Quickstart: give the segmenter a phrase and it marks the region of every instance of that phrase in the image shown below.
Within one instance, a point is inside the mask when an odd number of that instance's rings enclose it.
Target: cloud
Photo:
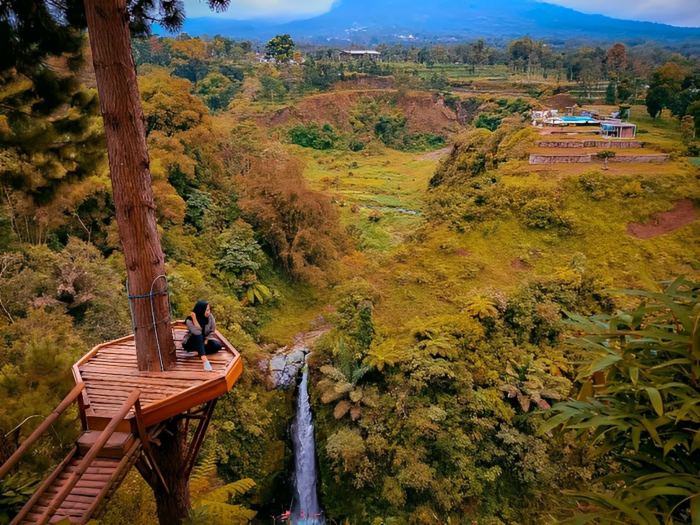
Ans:
[[[231,0],[229,7],[224,13],[215,13],[208,8],[207,3],[203,0],[184,0],[186,14],[188,18],[203,17],[211,17],[235,19],[247,19],[265,17],[286,19],[310,17],[324,13],[330,9],[335,0]]]
[[[616,18],[657,22],[686,27],[700,27],[700,6],[697,0],[559,0],[546,0],[547,2],[568,7],[587,13],[602,14]]]

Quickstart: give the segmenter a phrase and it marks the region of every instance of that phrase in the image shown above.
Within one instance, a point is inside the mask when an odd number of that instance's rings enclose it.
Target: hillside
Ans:
[[[341,0],[329,12],[312,18],[279,24],[265,19],[240,21],[209,18],[194,18],[186,20],[184,30],[190,34],[218,34],[239,38],[267,39],[277,33],[289,33],[296,39],[315,42],[376,44],[380,38],[382,42],[401,41],[411,43],[437,40],[450,41],[483,37],[491,39],[507,38],[527,34],[536,37],[564,40],[578,40],[589,39],[601,41],[621,40],[626,41],[653,40],[664,42],[696,41],[700,36],[700,29],[675,27],[663,24],[623,20],[597,15],[585,14],[572,9],[533,0],[507,0],[503,2],[442,0],[428,3],[415,0],[402,1],[394,0]]]

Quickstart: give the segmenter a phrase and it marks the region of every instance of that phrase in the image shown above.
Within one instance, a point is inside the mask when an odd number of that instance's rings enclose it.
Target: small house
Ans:
[[[373,50],[341,50],[340,55],[341,60],[365,59],[376,60],[381,56],[380,52]]]
[[[637,125],[617,119],[603,120],[601,123],[600,135],[604,137],[613,138],[635,138]]]

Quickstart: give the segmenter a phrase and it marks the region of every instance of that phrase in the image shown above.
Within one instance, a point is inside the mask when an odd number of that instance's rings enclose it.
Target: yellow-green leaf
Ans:
[[[661,396],[659,392],[656,388],[650,387],[644,387],[650,399],[652,405],[654,409],[659,416],[662,416],[664,412],[663,406],[663,402]]]

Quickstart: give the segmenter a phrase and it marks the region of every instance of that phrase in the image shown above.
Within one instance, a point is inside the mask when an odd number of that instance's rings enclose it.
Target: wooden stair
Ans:
[[[26,525],[43,523],[54,523],[66,519],[72,524],[83,524],[100,511],[102,506],[119,486],[141,452],[141,441],[130,434],[118,433],[112,436],[77,482],[68,495],[60,504],[55,512],[47,516],[47,511],[51,503],[78,468],[85,454],[90,448],[87,444],[94,444],[100,432],[88,431],[82,434],[77,446],[68,454],[64,460],[42,484],[12,523]]]
[[[142,371],[138,369],[134,335],[128,336],[96,346],[72,367],[76,386],[20,445],[0,468],[0,481],[9,474],[23,456],[64,412],[76,401],[83,431],[73,448],[43,482],[13,520],[10,525],[59,523],[84,524],[100,514],[131,468],[135,467],[151,486],[169,493],[169,487],[159,467],[153,447],[160,446],[159,435],[169,421],[176,417],[185,421],[184,429],[186,434],[192,421],[197,425],[188,433],[192,435],[182,460],[182,476],[189,478],[214,410],[217,398],[230,391],[243,371],[242,357],[221,333],[215,335],[223,344],[222,351],[209,357],[214,371],[203,372],[200,360],[181,349],[176,350],[177,358],[173,368],[163,371]],[[186,331],[184,322],[176,322],[172,324],[174,339],[180,343]]]

